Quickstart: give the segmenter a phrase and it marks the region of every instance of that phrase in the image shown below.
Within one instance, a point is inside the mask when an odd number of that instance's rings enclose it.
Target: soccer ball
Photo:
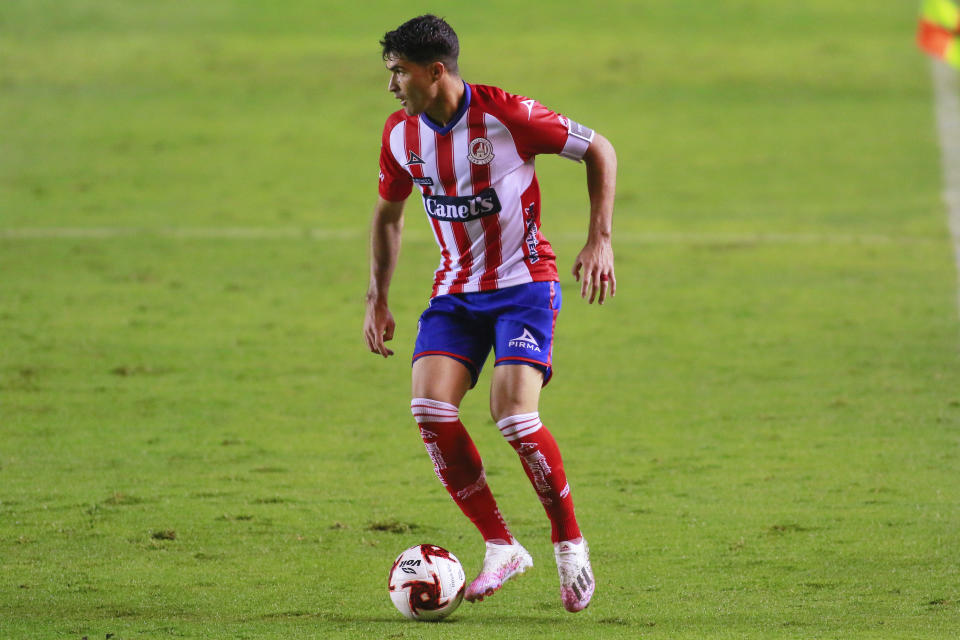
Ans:
[[[388,583],[390,595],[394,604],[403,615],[411,619],[428,621],[439,620],[451,614],[460,604],[464,595],[465,575],[461,563],[452,553],[438,546],[426,544],[409,547],[398,556],[390,571]]]

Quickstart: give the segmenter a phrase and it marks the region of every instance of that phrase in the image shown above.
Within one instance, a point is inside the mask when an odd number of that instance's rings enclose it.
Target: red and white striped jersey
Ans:
[[[540,230],[540,192],[534,168],[534,157],[539,154],[559,154],[580,162],[593,138],[595,132],[550,110],[534,100],[509,94],[496,87],[465,84],[465,95],[461,107],[448,125],[441,127],[424,115],[408,116],[400,109],[386,120],[381,145],[379,194],[388,201],[406,200],[415,183],[421,190],[426,214],[441,252],[441,261],[435,273],[432,295],[493,290],[535,281],[558,281],[555,254]]]

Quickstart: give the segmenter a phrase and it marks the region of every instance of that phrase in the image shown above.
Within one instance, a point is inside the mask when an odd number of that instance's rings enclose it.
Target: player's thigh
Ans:
[[[465,391],[475,385],[493,343],[493,333],[488,321],[472,307],[469,299],[464,296],[443,295],[432,299],[429,306],[420,317],[414,351],[413,387],[414,397],[425,397],[446,402],[451,401],[429,395],[417,395],[418,392],[442,393],[448,398],[452,390],[459,401]],[[461,392],[463,368],[469,373],[467,387]]]
[[[496,422],[510,416],[538,411],[540,393],[543,385],[544,377],[543,371],[536,367],[521,363],[511,364],[504,364],[495,367],[492,375],[490,405],[491,415]]]
[[[432,355],[419,358],[413,363],[412,374],[412,398],[426,398],[459,406],[464,395],[473,386],[473,375],[469,368],[456,359],[441,355]]]
[[[552,373],[552,355],[555,325],[560,306],[560,290],[557,282],[534,282],[512,288],[497,314],[494,333],[494,340],[496,353],[495,372],[500,369],[510,370],[499,375],[502,379],[531,381],[537,379],[542,387],[550,380]],[[505,384],[491,396],[491,409],[493,414],[501,413],[500,408],[513,405],[517,403],[528,404],[529,391],[518,389],[512,392],[509,385]],[[519,366],[521,372],[512,371]],[[522,369],[534,369],[533,373]]]

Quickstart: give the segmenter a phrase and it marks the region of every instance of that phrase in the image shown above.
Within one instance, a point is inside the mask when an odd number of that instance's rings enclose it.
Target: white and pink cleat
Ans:
[[[481,601],[501,588],[505,582],[517,575],[521,574],[533,565],[532,556],[514,539],[511,544],[506,545],[486,542],[486,551],[482,568],[477,578],[470,583],[466,590],[464,597],[469,602]]]
[[[562,604],[567,611],[572,612],[582,611],[588,606],[595,590],[595,582],[589,559],[589,549],[585,539],[581,538],[579,542],[563,541],[554,544],[555,554],[561,586],[560,588]]]

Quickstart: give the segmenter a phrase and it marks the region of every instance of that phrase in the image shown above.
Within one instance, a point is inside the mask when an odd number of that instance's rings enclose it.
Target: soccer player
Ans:
[[[394,336],[395,323],[388,306],[388,291],[401,245],[404,202],[416,184],[441,254],[428,307],[420,318],[412,365],[412,411],[437,475],[457,505],[479,530],[487,544],[482,570],[466,589],[465,599],[476,602],[498,590],[507,580],[532,566],[532,558],[509,531],[487,483],[480,455],[459,417],[459,406],[467,391],[474,386],[491,348],[496,350],[490,401],[491,414],[503,436],[514,447],[550,521],[563,606],[573,613],[587,607],[595,588],[588,547],[576,520],[572,498],[557,442],[539,418],[539,391],[551,379],[553,334],[561,299],[554,251],[541,233],[541,203],[533,159],[540,154],[556,154],[585,163],[590,209],[588,240],[571,268],[583,298],[601,303],[616,293],[611,229],[617,159],[612,145],[602,136],[532,100],[489,86],[467,84],[458,73],[458,36],[443,19],[424,14],[385,34],[380,44],[389,79],[388,89],[403,107],[388,117],[381,138],[379,194],[371,227],[371,271],[363,333],[370,351],[386,357],[394,354],[384,343]]]

